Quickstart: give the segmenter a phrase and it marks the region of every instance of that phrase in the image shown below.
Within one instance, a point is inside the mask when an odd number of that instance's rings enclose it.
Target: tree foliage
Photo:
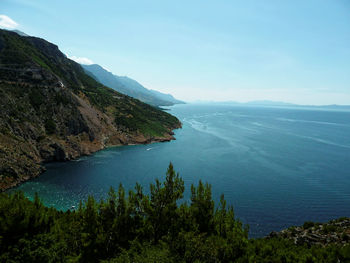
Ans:
[[[20,191],[10,195],[4,193],[0,194],[0,262],[350,262],[350,245],[325,247],[296,245],[290,241],[276,238],[268,239],[248,239],[248,227],[235,218],[233,207],[227,207],[223,194],[217,207],[212,199],[211,186],[200,181],[197,187],[192,184],[190,202],[181,202],[184,192],[184,182],[170,163],[164,182],[157,180],[150,187],[150,195],[144,194],[142,186],[136,183],[135,189],[127,193],[121,184],[116,192],[112,187],[107,199],[97,202],[91,196],[74,211],[63,212],[44,206],[37,195],[31,202]]]

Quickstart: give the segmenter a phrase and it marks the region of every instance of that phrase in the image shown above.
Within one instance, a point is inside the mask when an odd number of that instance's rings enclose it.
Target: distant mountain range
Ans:
[[[296,104],[289,103],[277,101],[263,100],[256,100],[254,101],[250,101],[243,104],[253,105],[268,106],[295,106]]]
[[[350,109],[350,105],[335,105],[337,104],[329,105],[304,105],[289,103],[277,101],[261,100],[257,100],[259,101],[253,101],[245,103],[243,103],[247,105],[266,106],[287,107],[299,107],[318,108],[338,109]]]
[[[257,100],[255,101],[244,102],[228,101],[197,101],[194,103],[205,103],[226,104],[236,105],[249,106],[264,106],[269,107],[267,106],[274,107],[286,107],[315,108],[339,109],[350,109],[350,105],[335,105],[337,104],[329,105],[303,105],[284,102],[277,101],[263,100]]]
[[[129,96],[133,97],[151,105],[156,106],[170,106],[176,104],[182,104],[185,102],[175,99],[172,95],[163,93],[154,90],[150,90],[146,88],[136,81],[132,79],[125,76],[118,76],[113,74],[97,64],[90,65],[82,65],[86,73],[102,84],[111,88],[119,92]]]

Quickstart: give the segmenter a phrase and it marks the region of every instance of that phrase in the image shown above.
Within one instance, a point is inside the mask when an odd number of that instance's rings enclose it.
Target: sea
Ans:
[[[133,188],[138,181],[143,187],[145,192],[149,192],[149,186],[156,178],[163,180],[170,161],[185,183],[185,193],[182,202],[190,202],[190,184],[198,185],[199,180],[211,184],[213,199],[217,202],[223,193],[228,205],[233,205],[236,218],[249,225],[250,237],[263,237],[270,233],[309,221],[323,222],[340,217],[350,216],[350,111],[340,110],[294,107],[265,107],[222,104],[185,104],[168,107],[168,111],[179,118],[183,125],[181,129],[175,130],[175,141],[142,145],[111,147],[91,155],[73,161],[46,164],[46,171],[39,177],[29,181],[10,191],[21,190],[31,199],[37,191],[44,204],[63,210],[79,205],[79,200],[86,200],[90,194],[97,199],[105,198],[110,187],[118,188],[121,183],[127,190]]]

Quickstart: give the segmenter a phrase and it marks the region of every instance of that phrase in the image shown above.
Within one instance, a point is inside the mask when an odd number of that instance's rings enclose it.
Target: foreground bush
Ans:
[[[111,187],[106,201],[96,202],[92,196],[76,210],[63,212],[44,206],[36,195],[34,201],[30,201],[20,192],[10,195],[4,193],[0,195],[0,262],[350,262],[350,246],[333,246],[323,247],[313,246],[309,247],[296,245],[290,241],[278,238],[266,239],[248,239],[248,228],[235,218],[233,208],[227,206],[223,195],[217,207],[212,199],[211,186],[200,181],[197,187],[191,185],[191,202],[177,202],[183,198],[184,182],[174,170],[170,163],[164,183],[157,180],[150,187],[150,195],[145,195],[140,185],[136,184],[135,189],[127,194],[121,184],[117,192]]]

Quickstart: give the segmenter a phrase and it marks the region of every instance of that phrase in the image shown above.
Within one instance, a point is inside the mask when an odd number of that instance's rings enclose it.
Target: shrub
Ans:
[[[56,123],[51,119],[47,120],[45,123],[45,127],[47,134],[54,134],[56,130]]]

